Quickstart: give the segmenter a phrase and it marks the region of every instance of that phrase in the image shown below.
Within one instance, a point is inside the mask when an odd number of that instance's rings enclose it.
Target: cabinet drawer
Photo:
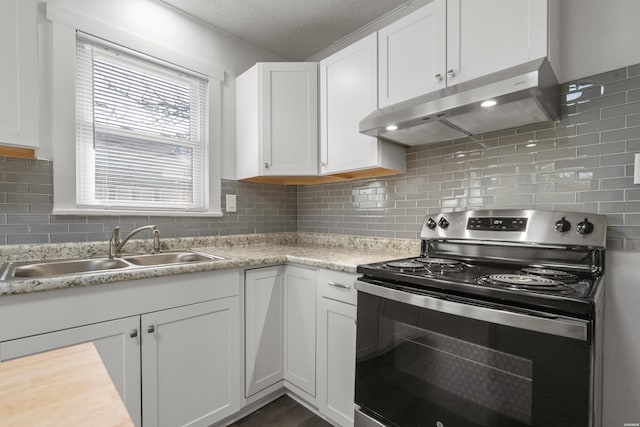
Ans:
[[[357,275],[357,274],[322,269],[318,271],[318,293],[320,297],[324,297],[344,302],[349,304],[356,305],[357,301],[357,292],[354,285]]]

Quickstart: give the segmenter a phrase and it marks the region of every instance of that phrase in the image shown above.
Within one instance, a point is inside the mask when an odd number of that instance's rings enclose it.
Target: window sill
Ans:
[[[63,215],[86,216],[145,216],[194,217],[222,217],[223,215],[222,211],[183,212],[179,211],[170,211],[154,210],[150,211],[136,210],[111,210],[89,209],[53,209],[52,215]]]

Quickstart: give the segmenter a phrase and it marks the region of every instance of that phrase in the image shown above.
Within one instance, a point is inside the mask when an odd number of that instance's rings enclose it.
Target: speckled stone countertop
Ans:
[[[35,279],[28,278],[0,281],[0,296],[135,280],[198,272],[288,263],[355,273],[356,265],[418,255],[420,242],[416,240],[370,238],[350,236],[292,232],[288,233],[262,234],[199,238],[163,239],[162,250],[189,249],[218,256],[224,259],[193,263],[148,267],[137,267],[86,274],[77,274]],[[0,259],[4,262],[13,262],[50,259],[103,257],[107,252],[108,242],[0,246]],[[128,243],[128,253],[150,253],[149,240],[133,240]]]

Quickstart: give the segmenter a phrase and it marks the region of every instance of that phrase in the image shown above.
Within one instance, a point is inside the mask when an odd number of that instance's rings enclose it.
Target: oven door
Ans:
[[[368,425],[454,427],[489,426],[519,426],[560,427],[593,425],[590,409],[591,389],[591,333],[590,322],[526,310],[509,309],[484,302],[437,294],[417,293],[358,281],[356,386],[355,400],[360,412],[356,414],[356,427]]]

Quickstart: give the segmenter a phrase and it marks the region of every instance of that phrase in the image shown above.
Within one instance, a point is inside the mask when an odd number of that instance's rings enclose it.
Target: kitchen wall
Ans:
[[[633,184],[633,170],[634,154],[640,151],[640,64],[580,79],[562,85],[561,120],[439,143],[414,147],[407,149],[407,172],[400,176],[303,187],[298,188],[298,230],[303,231],[397,238],[418,238],[420,226],[425,214],[456,210],[496,208],[528,208],[576,211],[605,214],[608,220],[609,249],[640,250],[640,186]]]
[[[570,91],[569,83],[562,87],[573,98],[563,108],[563,119],[558,123],[547,123],[466,140],[452,141],[408,149],[408,169],[406,175],[378,180],[368,180],[299,188],[297,198],[298,230],[415,239],[424,213],[452,209],[495,207],[528,207],[607,213],[610,225],[610,248],[637,249],[640,236],[640,201],[631,179],[633,152],[640,151],[638,69],[636,65],[581,79],[577,85],[594,85],[583,90]],[[107,3],[96,0],[48,0],[49,4],[73,10],[81,15],[111,24],[195,57],[203,56],[227,70],[223,91],[223,177],[232,178],[235,174],[234,125],[234,77],[259,60],[278,60],[272,55],[182,15],[153,0],[114,0]],[[0,243],[59,241],[63,239],[90,240],[103,239],[113,224],[120,221],[125,227],[148,222],[146,217],[125,218],[59,217],[49,215],[51,194],[50,162],[37,161],[32,167],[29,162],[7,159],[0,162]],[[568,0],[561,4],[562,68],[574,74],[605,67],[637,54],[633,49],[622,49],[638,31],[638,26],[629,25],[627,11],[638,6],[628,0],[608,2],[607,12],[595,13],[603,7],[597,0],[589,0],[588,8],[578,0]],[[231,191],[229,186],[238,185],[238,206],[249,211],[210,219],[166,218],[167,235],[223,234],[256,230],[296,229],[295,219],[289,216],[274,225],[270,213],[285,199],[280,209],[287,213],[297,208],[289,206],[297,190],[267,186],[266,219],[254,202],[261,188],[225,179],[222,193]],[[50,151],[50,99],[45,75],[42,98],[42,155]],[[597,34],[598,44],[583,42],[590,33]],[[239,217],[255,224],[229,226]],[[47,37],[46,23],[41,23],[41,37]],[[142,15],[153,17],[142,22],[135,17]]]
[[[0,245],[8,244],[74,242],[109,240],[114,225],[120,225],[125,232],[139,226],[153,223],[157,225],[163,238],[172,237],[208,236],[296,231],[296,187],[290,187],[222,180],[222,206],[225,211],[225,194],[237,194],[237,213],[225,213],[223,218],[201,217],[97,216],[61,216],[51,215],[52,205],[52,162],[45,160],[30,160],[4,157],[0,156]]]
[[[637,18],[640,14],[640,2],[633,0],[557,0],[559,4],[560,25],[559,30],[559,63],[556,70],[560,81],[567,81],[602,72],[640,62],[640,51],[637,47],[637,42],[640,37],[640,27],[637,22]]]
[[[424,214],[461,209],[499,208],[528,208],[581,211],[608,215],[608,248],[640,251],[640,186],[632,184],[634,154],[640,151],[640,63],[564,84],[561,120],[463,139],[415,147],[407,150],[407,172],[400,176],[311,186],[289,187],[243,183],[230,180],[223,180],[223,194],[237,193],[239,212],[219,218],[80,217],[51,215],[52,182],[51,161],[0,158],[0,244],[106,240],[113,225],[120,223],[123,229],[158,221],[164,236],[192,236],[297,230],[302,231],[399,238],[417,238]]]

